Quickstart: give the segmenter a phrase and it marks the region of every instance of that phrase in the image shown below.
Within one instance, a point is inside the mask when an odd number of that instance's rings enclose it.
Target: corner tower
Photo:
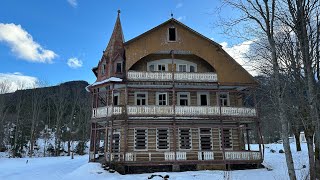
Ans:
[[[100,82],[108,79],[112,77],[123,78],[125,77],[125,70],[124,72],[125,67],[124,46],[124,39],[120,18],[120,10],[118,10],[118,13],[115,25],[111,36],[108,44],[105,50],[103,53],[102,57],[97,67],[93,68],[93,72],[94,72],[97,78],[96,82]]]

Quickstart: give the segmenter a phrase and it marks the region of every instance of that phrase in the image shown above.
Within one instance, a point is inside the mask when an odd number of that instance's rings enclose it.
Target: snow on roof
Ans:
[[[89,92],[90,92],[89,87],[98,85],[103,84],[107,82],[122,82],[122,79],[120,78],[115,77],[111,77],[102,81],[96,82],[92,84],[85,87],[86,91]]]

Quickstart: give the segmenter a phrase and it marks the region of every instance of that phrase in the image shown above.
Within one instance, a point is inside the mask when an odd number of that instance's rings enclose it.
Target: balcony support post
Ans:
[[[225,170],[228,170],[226,169],[227,167],[226,157],[225,150],[225,144],[224,137],[223,128],[224,130],[223,126],[222,113],[222,108],[220,102],[221,101],[218,101],[219,109],[219,113],[220,127],[221,139],[221,143],[223,155],[223,159],[225,166]],[[218,89],[218,94],[220,94],[220,85],[219,82],[217,87]]]
[[[111,119],[110,136],[110,141],[109,148],[110,146],[109,150],[110,154],[109,152],[109,162],[111,162],[111,158],[113,151],[113,143],[112,145],[113,141],[113,118],[111,114],[110,121]],[[114,103],[113,101],[114,97],[113,99],[114,93],[114,85],[112,82],[111,87],[111,106],[112,104],[111,108],[111,112],[113,112],[113,103]]]
[[[173,137],[174,143],[174,155],[175,159],[173,160],[177,161],[177,140],[176,123],[176,108],[175,86],[175,77],[174,71],[175,73],[174,58],[174,50],[172,50],[170,51],[171,57],[171,63],[172,81],[172,99],[173,115],[173,133],[174,139]],[[169,105],[169,102],[168,103]]]

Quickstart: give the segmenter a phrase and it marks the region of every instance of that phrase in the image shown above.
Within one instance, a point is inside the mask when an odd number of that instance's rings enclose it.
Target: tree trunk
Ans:
[[[69,138],[68,143],[68,154],[66,155],[70,156],[71,143]]]
[[[320,166],[320,148],[319,150],[320,139],[316,137],[318,137],[319,136],[315,136],[315,162],[316,172],[316,176],[319,180],[320,178],[320,170],[319,172]],[[318,130],[315,134],[320,133]]]
[[[296,148],[297,151],[301,151],[300,135],[299,131],[295,131],[294,134],[295,138]]]
[[[313,143],[314,145],[313,140],[313,136],[309,134],[306,133],[306,138],[308,150],[309,160],[309,165],[310,171],[309,169],[310,175],[310,180],[314,180],[315,178],[315,168],[314,153],[313,146],[314,148]]]

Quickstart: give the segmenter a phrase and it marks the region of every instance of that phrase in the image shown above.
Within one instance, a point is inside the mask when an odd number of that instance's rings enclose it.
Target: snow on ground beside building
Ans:
[[[6,158],[0,158],[0,179],[11,180],[19,179],[28,180],[40,179],[53,180],[59,179],[70,180],[88,180],[92,179],[103,180],[107,179],[110,180],[146,180],[150,175],[154,174],[163,175],[163,176],[168,174],[170,176],[169,180],[201,180],[224,179],[224,175],[228,176],[233,180],[252,180],[256,179],[263,180],[269,180],[273,179],[278,180],[284,180],[288,179],[286,173],[287,173],[284,154],[280,154],[278,150],[283,149],[281,144],[270,144],[265,146],[265,159],[264,164],[269,167],[273,167],[273,171],[269,171],[266,169],[260,169],[244,170],[230,171],[227,173],[223,171],[200,171],[178,172],[164,172],[143,174],[123,175],[116,173],[110,173],[102,169],[99,163],[88,163],[88,156],[76,156],[73,160],[66,156],[62,157],[27,158],[14,159]],[[304,179],[308,171],[308,164],[307,147],[304,142],[302,145],[302,152],[296,152],[294,144],[292,144],[292,148],[297,176],[298,179]],[[258,145],[252,145],[251,149],[257,149]],[[276,150],[275,154],[270,152],[271,149]],[[163,179],[159,177],[156,177],[152,180]],[[303,164],[307,166],[307,168],[303,168]]]

